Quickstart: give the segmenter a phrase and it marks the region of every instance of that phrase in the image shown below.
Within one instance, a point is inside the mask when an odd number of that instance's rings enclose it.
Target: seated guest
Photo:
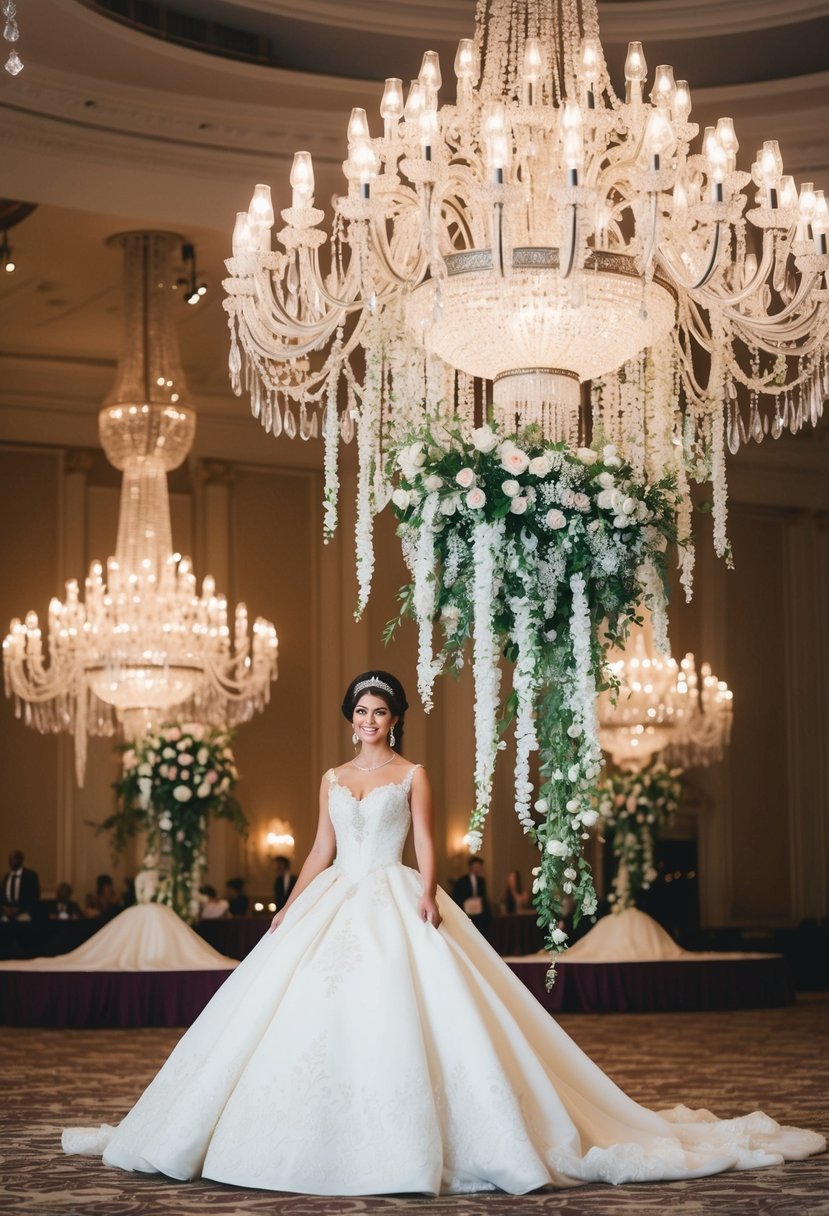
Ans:
[[[526,910],[529,902],[528,894],[524,892],[520,871],[516,869],[509,872],[506,882],[506,886],[501,899],[501,906],[504,913],[510,915]]]
[[[469,858],[469,873],[458,879],[453,888],[453,899],[460,905],[470,918],[477,929],[485,936],[490,925],[490,913],[487,900],[486,881],[483,875],[483,857],[473,856]]]
[[[77,902],[72,899],[72,888],[69,883],[61,882],[56,889],[56,896],[54,900],[44,901],[43,907],[47,918],[54,920],[73,920],[81,918],[81,910]]]
[[[38,909],[40,898],[40,885],[37,873],[33,870],[24,867],[24,854],[19,850],[13,850],[8,857],[9,872],[3,877],[0,898],[0,920],[23,923],[31,921]]]
[[[274,886],[274,896],[277,912],[284,906],[296,883],[297,877],[291,873],[291,862],[288,856],[279,856],[275,857],[276,875]]]
[[[96,919],[101,915],[95,895],[91,893],[87,893],[84,899],[84,903],[82,913],[85,918],[90,919]]]
[[[227,899],[220,899],[215,888],[210,885],[206,884],[200,888],[199,893],[202,898],[200,914],[201,919],[219,919],[228,915],[229,905]]]
[[[123,911],[123,906],[117,895],[112,877],[107,874],[100,874],[96,880],[96,902],[98,909],[98,915],[105,920],[109,920]]]
[[[128,876],[123,879],[123,891],[121,899],[122,906],[125,908],[134,906],[136,902],[135,878]]]
[[[247,914],[249,906],[249,898],[244,891],[245,880],[239,876],[226,881],[226,896],[229,906],[229,911],[232,916],[243,916]]]

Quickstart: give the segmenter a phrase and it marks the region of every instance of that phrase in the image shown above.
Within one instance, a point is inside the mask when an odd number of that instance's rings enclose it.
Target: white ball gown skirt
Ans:
[[[337,861],[298,896],[276,933],[267,934],[222,986],[118,1128],[65,1130],[64,1151],[102,1154],[105,1165],[187,1179],[206,1178],[239,1186],[312,1194],[457,1193],[498,1189],[518,1195],[548,1185],[683,1179],[801,1159],[826,1147],[824,1139],[811,1131],[782,1127],[760,1112],[725,1120],[680,1106],[660,1114],[639,1105],[620,1090],[553,1021],[443,891],[437,894],[443,922],[438,931],[418,918],[421,876],[399,863],[409,824],[410,770],[403,784],[381,786],[360,802],[332,777],[329,806],[338,841]]]

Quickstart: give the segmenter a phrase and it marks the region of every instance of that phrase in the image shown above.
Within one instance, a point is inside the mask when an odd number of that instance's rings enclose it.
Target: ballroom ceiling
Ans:
[[[38,206],[8,233],[18,271],[0,275],[0,439],[96,443],[96,410],[109,387],[120,340],[120,262],[103,241],[114,232],[135,227],[169,228],[196,244],[200,274],[211,290],[196,308],[182,302],[180,331],[185,368],[203,423],[206,447],[258,459],[322,462],[317,446],[275,440],[264,457],[264,441],[226,385],[226,334],[220,286],[235,212],[246,207],[254,183],[271,182],[277,206],[286,206],[292,152],[305,147],[314,154],[320,204],[341,188],[346,120],[353,104],[376,116],[383,78],[416,76],[423,50],[439,49],[450,90],[455,41],[473,31],[474,0],[304,0],[179,0],[167,5],[129,1],[23,0],[18,8],[24,71],[15,79],[0,71],[0,196]],[[599,7],[608,62],[621,66],[627,40],[641,39],[650,66],[669,61],[690,84],[698,123],[731,113],[741,142],[740,164],[747,168],[761,139],[778,137],[787,171],[829,189],[829,141],[825,135],[829,98],[829,0],[610,0]],[[138,9],[155,34],[123,18]]]

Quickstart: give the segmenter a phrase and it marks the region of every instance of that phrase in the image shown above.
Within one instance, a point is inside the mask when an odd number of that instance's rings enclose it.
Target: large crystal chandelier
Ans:
[[[239,603],[230,626],[227,599],[216,591],[212,576],[205,577],[199,594],[190,559],[173,552],[167,474],[186,459],[195,433],[195,413],[185,404],[187,393],[170,309],[171,255],[182,239],[165,232],[128,232],[110,240],[124,250],[124,342],[115,384],[99,416],[100,439],[109,461],[123,473],[115,556],[92,562],[82,598],[77,579],[67,581],[64,601],[54,598],[49,605],[47,659],[37,613],[29,611],[24,622],[13,620],[2,649],[7,695],[14,696],[18,717],[42,732],[71,732],[75,737],[77,778],[83,783],[87,735],[111,735],[119,729],[132,740],[175,714],[209,724],[237,725],[265,707],[277,669],[277,637],[272,623],[257,617],[250,636],[246,606]]]
[[[618,684],[617,692],[601,692],[598,701],[599,733],[600,744],[618,766],[629,769],[641,768],[657,755],[664,763],[682,768],[705,766],[721,759],[730,737],[734,697],[726,683],[714,676],[708,663],[703,663],[698,678],[694,654],[688,653],[680,662],[655,650],[647,620],[644,627],[635,631],[623,650],[611,657],[609,668]]]
[[[364,110],[352,110],[344,169],[349,191],[335,201],[328,256],[321,259],[323,212],[314,206],[314,174],[309,152],[297,152],[291,173],[292,201],[272,249],[274,214],[268,185],[257,185],[249,210],[237,216],[225,303],[231,332],[230,372],[235,393],[248,389],[253,412],[268,431],[309,438],[319,432],[318,409],[324,410],[330,527],[335,521],[337,443],[358,433],[362,510],[384,506],[383,451],[425,406],[468,425],[476,404],[475,381],[491,381],[492,409],[508,430],[537,421],[549,438],[575,443],[600,434],[645,473],[675,467],[688,531],[687,479],[712,480],[716,550],[726,552],[724,451],[818,421],[829,386],[829,260],[826,239],[829,211],[822,192],[785,174],[776,140],[763,143],[748,175],[737,168],[738,140],[730,117],[705,130],[698,148],[689,85],[658,65],[650,82],[641,43],[628,44],[623,98],[613,88],[600,39],[596,0],[478,0],[475,37],[460,41],[455,61],[456,102],[440,105],[441,71],[436,53],[428,51],[406,97],[400,79],[388,79],[380,104],[383,134],[373,136]],[[344,371],[348,398],[338,399],[335,381]]]

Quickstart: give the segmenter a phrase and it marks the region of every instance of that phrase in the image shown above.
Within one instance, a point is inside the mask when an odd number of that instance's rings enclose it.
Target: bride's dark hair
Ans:
[[[384,701],[391,712],[398,720],[394,728],[395,740],[394,751],[401,755],[404,729],[404,717],[408,704],[403,686],[394,675],[379,669],[373,669],[354,678],[349,685],[342,703],[342,712],[347,721],[352,722],[355,707],[362,696],[367,693],[378,697]]]

